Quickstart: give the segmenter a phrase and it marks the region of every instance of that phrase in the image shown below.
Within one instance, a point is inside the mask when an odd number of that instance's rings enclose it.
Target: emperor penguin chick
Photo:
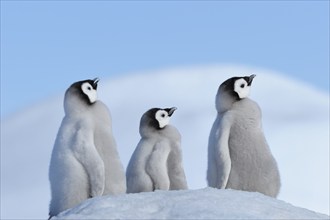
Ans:
[[[127,187],[127,192],[131,193],[148,192],[156,190],[176,190],[187,189],[187,182],[182,164],[181,141],[181,136],[177,129],[169,124],[169,120],[176,108],[174,107],[162,109],[158,108],[153,108],[147,111],[141,118],[139,131],[140,131],[141,138],[129,162],[126,173]]]
[[[221,84],[216,95],[216,102],[217,116],[210,133],[208,147],[208,159],[207,180],[209,186],[221,189],[227,188],[246,191],[259,192],[272,197],[276,197],[280,189],[280,177],[276,161],[273,157],[262,130],[261,115],[261,111],[257,103],[248,98],[251,84],[255,75],[239,77],[230,78]]]
[[[118,154],[115,140],[112,134],[112,125],[110,113],[108,109],[102,102],[97,100],[97,87],[98,79],[81,81],[74,83],[67,89],[64,99],[64,106],[65,114],[56,138],[51,158],[49,170],[49,178],[51,187],[50,218],[65,210],[73,207],[85,200],[89,198],[109,194],[120,194],[126,192],[126,182],[125,173]]]

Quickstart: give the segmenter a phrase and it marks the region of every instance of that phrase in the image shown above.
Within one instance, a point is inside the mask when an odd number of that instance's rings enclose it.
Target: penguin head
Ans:
[[[253,80],[256,75],[254,73],[253,75],[240,77],[233,77],[228,79],[221,84],[218,90],[216,101],[217,108],[223,110],[225,110],[230,107],[232,103],[248,97],[250,93],[250,91],[251,85]]]
[[[142,128],[151,128],[157,130],[161,130],[163,129],[169,124],[171,116],[172,116],[174,112],[177,108],[175,107],[171,107],[173,108],[167,108],[163,109],[159,108],[154,108],[150,109],[146,112],[143,115],[140,122],[140,133]]]
[[[68,109],[72,110],[74,108],[79,108],[79,105],[83,104],[84,105],[93,105],[97,100],[97,88],[99,80],[100,79],[96,78],[92,80],[90,79],[84,80],[73,83],[67,90],[65,94],[65,98],[64,103],[65,109],[70,110]]]
[[[220,86],[220,92],[228,93],[233,96],[233,98],[237,99],[238,100],[248,97],[248,96],[250,92],[251,85],[253,80],[256,75],[254,74],[250,76],[238,77],[233,77],[223,82]]]

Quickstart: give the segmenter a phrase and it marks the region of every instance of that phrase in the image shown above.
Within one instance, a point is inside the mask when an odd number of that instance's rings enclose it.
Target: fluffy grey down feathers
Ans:
[[[94,82],[88,81],[74,83],[66,92],[64,101],[65,115],[56,138],[52,154],[49,171],[49,176],[51,187],[50,217],[72,207],[89,198],[109,194],[116,194],[125,193],[126,189],[126,182],[124,170],[118,154],[115,141],[112,133],[112,129],[110,113],[105,105],[100,101],[96,101],[96,85],[92,88]],[[81,88],[84,83],[89,84],[86,94],[82,94]]]
[[[239,97],[235,92],[234,83],[239,78],[232,78],[220,86],[216,99],[216,106],[218,113],[210,133],[208,151],[208,161],[207,180],[209,186],[222,189],[227,188],[248,191],[254,191],[262,193],[269,196],[275,197],[278,195],[280,187],[280,177],[276,162],[272,155],[262,130],[261,117],[261,111],[257,103],[246,97],[248,93],[243,97]],[[248,87],[248,83],[244,86]],[[252,82],[253,76],[250,83]]]
[[[164,110],[162,109],[151,109],[142,116],[140,124],[140,130],[141,138],[131,158],[126,171],[127,183],[127,192],[132,193],[145,192],[157,190],[172,190],[187,189],[187,184],[185,175],[182,164],[181,146],[181,136],[175,127],[167,124],[162,128],[161,121],[156,119],[157,112]],[[168,119],[171,115],[164,115],[164,119],[168,124]]]

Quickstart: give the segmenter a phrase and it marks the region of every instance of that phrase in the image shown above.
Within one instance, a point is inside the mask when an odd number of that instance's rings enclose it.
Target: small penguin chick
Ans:
[[[126,170],[127,189],[127,193],[150,192],[156,190],[174,190],[187,189],[187,183],[182,163],[181,140],[181,136],[178,130],[173,126],[169,124],[170,118],[176,109],[175,107],[162,109],[160,108],[153,108],[149,110],[142,115],[139,127],[141,138],[132,155]]]
[[[120,160],[115,139],[112,133],[112,124],[110,111],[104,103],[97,99],[97,88],[98,78],[79,81],[72,84],[66,91],[64,99],[64,106],[65,114],[55,140],[49,168],[49,177],[51,188],[51,200],[49,208],[49,212],[50,218],[57,215],[61,212],[75,206],[91,197],[93,197],[110,194],[114,195],[126,192],[126,181],[124,169]]]
[[[240,77],[234,77],[230,78],[222,83],[219,87],[216,97],[216,108],[218,112],[222,112],[226,111],[231,108],[232,104],[235,102],[245,98],[249,96],[250,92],[251,85],[253,80],[256,75],[254,73],[253,75]]]
[[[274,197],[278,195],[280,188],[280,177],[276,161],[271,152],[262,129],[262,116],[260,107],[256,102],[248,98],[251,84],[255,75],[239,77],[230,78],[221,84],[216,95],[216,103],[217,115],[210,132],[208,148],[208,163],[207,176],[208,186],[223,189],[232,189],[263,193],[263,194]]]

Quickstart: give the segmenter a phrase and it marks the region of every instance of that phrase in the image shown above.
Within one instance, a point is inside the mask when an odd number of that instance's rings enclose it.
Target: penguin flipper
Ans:
[[[229,140],[231,124],[231,116],[229,112],[226,112],[222,118],[220,123],[218,139],[216,143],[215,150],[215,154],[217,169],[217,188],[222,189],[226,188],[226,187],[229,177],[231,169],[231,161],[229,147]]]
[[[95,146],[93,141],[94,139],[92,130],[88,129],[88,126],[81,126],[81,128],[76,131],[76,137],[75,141],[72,146],[74,154],[77,159],[83,166],[86,171],[89,178],[90,188],[90,196],[92,197],[101,196],[103,193],[105,185],[105,174],[104,163],[97,150]]]
[[[146,167],[146,171],[150,177],[154,185],[154,190],[169,190],[170,184],[167,167],[167,159],[171,149],[170,148],[169,143],[164,141],[161,141],[156,143],[152,152],[147,162]]]
[[[188,189],[185,173],[182,164],[182,155],[180,145],[180,143],[175,143],[169,155],[167,164],[168,168],[168,173],[170,181],[170,189],[173,190],[179,190]]]

